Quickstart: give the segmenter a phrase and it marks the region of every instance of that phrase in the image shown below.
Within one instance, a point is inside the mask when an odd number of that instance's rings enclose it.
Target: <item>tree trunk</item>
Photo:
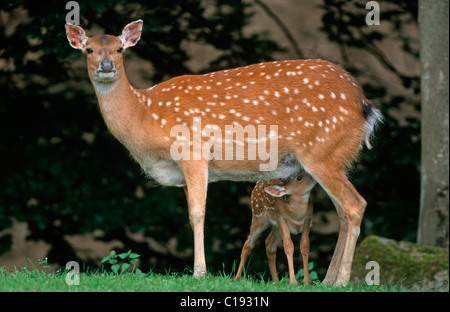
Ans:
[[[449,248],[449,103],[449,1],[419,0],[420,59],[421,63],[422,128],[421,181],[421,193],[418,235],[418,243]]]

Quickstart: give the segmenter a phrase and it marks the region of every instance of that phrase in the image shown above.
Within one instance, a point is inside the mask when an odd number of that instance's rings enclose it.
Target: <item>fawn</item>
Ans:
[[[205,276],[204,233],[205,207],[208,183],[221,180],[254,181],[296,177],[300,171],[306,171],[328,193],[336,207],[340,222],[340,229],[336,248],[324,282],[336,285],[346,284],[349,280],[354,251],[366,203],[346,177],[346,169],[356,158],[363,143],[369,147],[374,128],[381,120],[381,114],[370,101],[365,98],[362,90],[351,76],[335,64],[322,60],[297,60],[263,63],[201,75],[188,75],[176,77],[147,89],[136,89],[128,82],[123,63],[123,52],[138,43],[144,25],[140,19],[125,26],[120,36],[100,35],[89,37],[80,26],[65,24],[68,42],[73,48],[81,50],[87,57],[88,75],[94,87],[102,116],[110,132],[126,147],[148,176],[162,185],[183,187],[187,198],[190,224],[194,235],[194,277]]]
[[[294,179],[283,185],[282,180],[278,179],[258,182],[254,188],[251,195],[252,220],[250,229],[250,233],[242,249],[240,264],[235,278],[238,279],[242,273],[245,262],[253,249],[258,238],[266,228],[271,227],[271,231],[265,242],[266,248],[266,252],[269,262],[270,273],[274,282],[278,281],[276,266],[276,251],[279,244],[282,240],[288,263],[290,284],[297,284],[293,263],[293,253],[294,249],[290,234],[297,234],[302,232],[300,247],[303,262],[304,272],[303,285],[310,285],[309,271],[308,266],[309,244],[309,232],[311,224],[313,206],[310,193],[317,182],[306,174],[301,177],[301,180]]]

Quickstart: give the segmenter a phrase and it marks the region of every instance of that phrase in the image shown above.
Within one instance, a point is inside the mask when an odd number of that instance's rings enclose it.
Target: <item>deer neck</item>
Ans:
[[[142,115],[140,103],[135,92],[133,92],[134,88],[130,85],[124,73],[119,79],[115,81],[107,83],[92,81],[99,103],[101,113],[110,132],[123,144],[127,146],[135,140],[139,138],[140,124],[139,120]]]

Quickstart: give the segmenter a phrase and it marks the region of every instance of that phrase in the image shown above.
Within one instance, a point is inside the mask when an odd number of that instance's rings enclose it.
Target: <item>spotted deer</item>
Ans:
[[[294,179],[286,183],[279,179],[258,182],[254,188],[251,195],[252,223],[251,221],[250,233],[243,247],[241,255],[241,259],[235,279],[239,279],[243,271],[243,267],[247,259],[255,245],[256,241],[265,229],[271,228],[271,232],[266,239],[265,243],[266,247],[266,252],[269,262],[270,273],[274,282],[278,281],[276,265],[276,252],[278,246],[282,240],[288,263],[290,284],[297,284],[293,263],[293,258],[294,246],[290,236],[291,233],[296,234],[302,232],[300,247],[303,263],[304,272],[303,285],[310,285],[308,262],[309,250],[309,232],[311,224],[313,206],[310,193],[317,182],[308,175],[303,175],[300,180]]]
[[[143,26],[142,19],[126,25],[120,36],[98,35],[89,38],[80,26],[65,24],[68,41],[73,48],[81,50],[87,57],[88,74],[99,102],[100,111],[109,130],[128,150],[147,175],[162,185],[183,187],[187,198],[189,217],[194,237],[194,277],[204,276],[206,272],[204,249],[204,232],[205,206],[208,183],[221,180],[254,181],[296,177],[300,171],[305,171],[317,181],[329,195],[336,207],[340,222],[340,229],[336,247],[324,282],[344,286],[349,280],[354,251],[366,203],[346,177],[346,169],[356,157],[364,141],[369,148],[374,127],[381,119],[381,114],[364,96],[362,90],[351,76],[338,66],[323,60],[312,59],[269,62],[200,75],[187,75],[176,77],[147,89],[137,89],[129,84],[123,64],[123,52],[139,41]]]

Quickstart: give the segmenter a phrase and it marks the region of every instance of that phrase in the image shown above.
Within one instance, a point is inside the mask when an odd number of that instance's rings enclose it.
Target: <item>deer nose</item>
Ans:
[[[112,71],[113,69],[113,62],[110,60],[106,59],[101,61],[100,67],[103,72],[108,73]]]

